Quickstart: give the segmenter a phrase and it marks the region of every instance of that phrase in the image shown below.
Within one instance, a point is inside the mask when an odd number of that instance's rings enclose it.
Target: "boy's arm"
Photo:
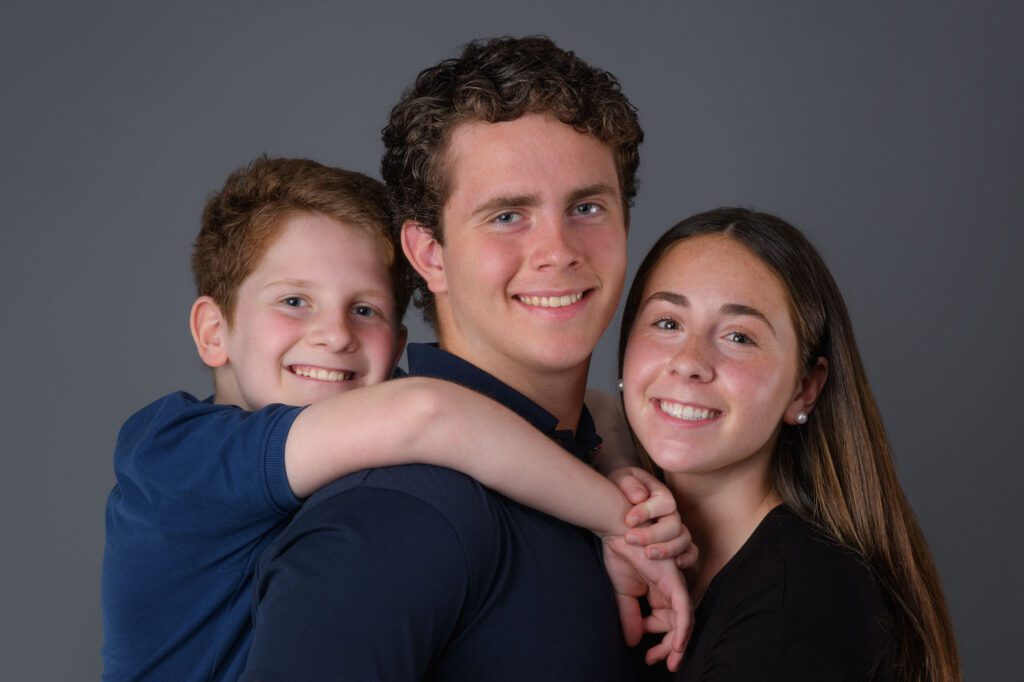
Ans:
[[[311,405],[302,411],[290,429],[285,450],[286,472],[296,495],[303,497],[336,478],[363,468],[422,463],[452,468],[521,503],[599,534],[607,543],[617,538],[634,549],[618,552],[612,563],[627,563],[609,571],[619,599],[624,630],[629,640],[645,626],[638,606],[623,610],[625,601],[647,594],[669,611],[666,642],[651,659],[677,656],[689,629],[690,608],[684,585],[672,559],[658,561],[640,551],[640,545],[689,545],[688,533],[684,538],[671,495],[658,481],[631,501],[610,481],[578,460],[511,411],[480,394],[449,382],[421,377],[409,377],[351,391]],[[642,528],[629,528],[668,513],[676,525],[662,523]]]
[[[425,463],[454,469],[521,503],[602,535],[624,535],[627,530],[625,519],[632,506],[616,486],[557,445],[510,410],[480,394],[450,382],[420,377],[409,377],[347,392],[309,406],[294,420],[285,445],[285,464],[289,483],[297,497],[305,497],[332,480],[361,469],[415,463]]]

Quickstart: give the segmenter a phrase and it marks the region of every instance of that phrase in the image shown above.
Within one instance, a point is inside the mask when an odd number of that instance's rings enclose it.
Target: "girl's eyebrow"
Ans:
[[[727,303],[720,306],[720,312],[725,315],[734,316],[750,316],[761,320],[768,326],[773,335],[778,336],[775,328],[764,314],[757,309],[747,305],[736,303]],[[686,308],[691,307],[688,298],[684,295],[668,291],[656,291],[645,300],[644,306],[653,301],[664,301],[670,304]]]
[[[773,335],[777,335],[775,328],[764,314],[757,309],[746,305],[734,303],[730,303],[721,305],[720,312],[727,315],[738,316],[750,316],[761,320],[768,326]]]

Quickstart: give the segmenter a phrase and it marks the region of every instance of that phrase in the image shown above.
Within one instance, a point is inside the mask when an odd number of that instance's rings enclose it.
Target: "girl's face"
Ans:
[[[725,235],[704,235],[685,240],[670,248],[654,269],[645,287],[626,350],[623,375],[625,411],[635,432],[655,463],[668,473],[704,475],[766,470],[781,422],[795,423],[798,411],[808,411],[817,392],[799,372],[797,336],[791,316],[789,296],[779,278],[745,246]]]

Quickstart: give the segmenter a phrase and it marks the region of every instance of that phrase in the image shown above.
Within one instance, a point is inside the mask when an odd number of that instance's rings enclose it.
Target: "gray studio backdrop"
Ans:
[[[185,320],[193,296],[187,260],[202,203],[232,169],[261,153],[307,157],[377,175],[381,128],[391,105],[418,72],[479,35],[543,33],[617,75],[640,112],[647,135],[630,241],[633,268],[662,230],[689,213],[723,204],[741,204],[778,213],[811,233],[847,295],[862,352],[895,448],[900,476],[929,538],[948,593],[968,680],[1014,679],[1024,620],[1024,580],[1018,487],[1024,471],[1019,443],[1022,318],[1021,232],[1024,205],[1021,13],[1013,3],[706,2],[562,3],[523,1],[485,6],[478,3],[78,3],[5,6],[0,26],[2,243],[0,247],[3,471],[0,577],[0,680],[85,680],[99,677],[101,632],[98,592],[105,498],[112,484],[111,451],[120,422],[145,403],[176,388],[207,395],[210,383],[193,351]],[[591,381],[610,389],[615,379],[612,332],[596,353]],[[413,339],[429,336],[418,320],[410,319]]]

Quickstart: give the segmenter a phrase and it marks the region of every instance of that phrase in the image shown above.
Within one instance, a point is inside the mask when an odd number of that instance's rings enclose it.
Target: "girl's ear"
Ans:
[[[801,379],[797,391],[783,416],[783,422],[793,425],[800,423],[797,416],[801,414],[809,417],[826,382],[828,375],[828,362],[826,358],[820,356],[814,365]]]
[[[424,226],[419,222],[407,219],[402,226],[401,242],[403,250],[409,262],[426,282],[430,291],[435,294],[447,292],[447,285],[442,246],[435,236]]]
[[[199,355],[202,360],[208,367],[215,368],[222,366],[228,361],[226,346],[226,332],[227,322],[219,305],[209,296],[201,296],[194,302],[190,314],[190,330]]]

